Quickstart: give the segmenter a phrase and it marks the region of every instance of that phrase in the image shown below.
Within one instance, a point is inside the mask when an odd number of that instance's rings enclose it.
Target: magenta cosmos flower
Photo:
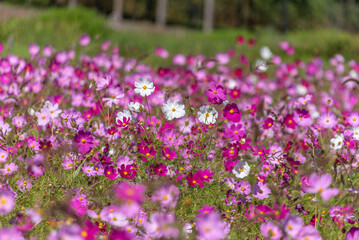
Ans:
[[[337,188],[328,188],[331,184],[332,180],[332,178],[330,174],[324,174],[321,176],[319,176],[314,173],[308,178],[309,185],[305,187],[304,188],[307,193],[320,193],[323,200],[327,201],[332,197],[337,195],[339,191]]]
[[[87,131],[80,130],[74,139],[74,143],[78,148],[79,153],[84,154],[85,154],[91,150],[94,145],[93,142],[93,137],[91,136],[91,132]]]
[[[206,92],[205,90],[205,93],[208,97],[208,101],[212,103],[213,104],[221,104],[226,100],[227,100],[226,94],[226,90],[224,89],[222,85],[218,85],[213,82],[209,84],[209,88],[210,87]]]
[[[355,240],[359,239],[359,228],[357,227],[352,227],[348,232],[346,236],[345,240]]]
[[[237,122],[241,121],[241,113],[238,108],[237,104],[233,103],[231,104],[227,104],[223,111],[224,111],[223,115],[228,121]]]
[[[202,217],[202,216],[210,213],[216,208],[213,206],[205,205],[204,204],[202,209],[199,209],[196,211],[200,212],[195,216],[198,218]]]

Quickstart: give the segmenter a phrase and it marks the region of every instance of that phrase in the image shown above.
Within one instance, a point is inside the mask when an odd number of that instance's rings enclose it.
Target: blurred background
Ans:
[[[76,41],[81,33],[87,33],[96,39],[109,40],[120,46],[123,54],[141,55],[160,45],[168,49],[172,52],[215,54],[215,52],[226,51],[234,45],[237,35],[256,39],[257,45],[266,45],[275,50],[279,50],[278,41],[285,40],[296,47],[295,58],[309,58],[316,54],[328,59],[335,54],[340,53],[349,58],[355,58],[359,53],[359,40],[357,32],[359,28],[359,0],[2,0],[0,4],[0,41],[8,45],[8,48],[19,54],[26,54],[26,45],[32,42],[36,42],[41,45],[51,44],[59,48],[67,48],[72,46]]]

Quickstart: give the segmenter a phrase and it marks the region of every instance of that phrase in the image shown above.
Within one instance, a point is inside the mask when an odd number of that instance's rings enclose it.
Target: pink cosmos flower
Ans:
[[[0,215],[5,215],[11,212],[15,206],[15,194],[8,190],[0,190]]]
[[[178,54],[174,56],[173,59],[173,63],[174,65],[178,65],[182,66],[186,64],[186,58],[185,56],[181,54]]]
[[[5,164],[3,169],[0,169],[1,174],[4,175],[10,175],[16,172],[18,168],[18,166],[14,163],[11,162],[10,164]]]
[[[156,55],[160,57],[165,59],[168,58],[169,54],[167,50],[161,47],[157,47],[155,51]]]
[[[170,185],[168,186],[164,186],[157,190],[155,192],[152,196],[152,201],[159,201],[162,207],[165,208],[169,208],[167,207],[174,208],[176,207],[179,195],[179,191],[175,185]]]
[[[3,240],[11,239],[14,240],[25,240],[25,239],[22,235],[16,228],[16,226],[12,227],[14,228],[10,228],[4,227],[0,229],[0,239]]]
[[[228,227],[226,223],[220,219],[220,215],[216,212],[212,212],[212,213],[201,216],[196,222],[196,229],[198,233],[197,238],[200,239],[205,239],[218,240],[226,238],[228,231],[227,227]]]
[[[90,43],[91,39],[89,35],[85,34],[82,34],[80,37],[79,42],[81,46],[86,46]]]
[[[173,226],[175,222],[175,216],[172,214],[160,213],[154,212],[150,217],[150,221],[143,224],[146,233],[156,239],[165,239],[178,238],[179,232],[179,230]]]
[[[28,50],[32,57],[33,56],[34,56],[38,54],[40,50],[40,47],[38,45],[34,44],[30,44],[28,48]]]
[[[49,110],[46,108],[42,108],[40,112],[36,112],[35,115],[37,117],[38,125],[41,126],[45,126],[49,123],[51,119],[51,115]]]
[[[97,78],[96,85],[96,90],[99,91],[107,87],[109,84],[111,80],[112,79],[110,75],[106,75],[108,76]],[[121,94],[117,96],[116,95],[116,99],[121,98],[121,95]],[[123,98],[125,96],[123,95],[122,95]]]
[[[125,95],[122,93],[121,93],[117,95],[113,95],[109,98],[103,98],[103,101],[107,103],[105,104],[109,107],[112,107],[112,105],[119,105],[121,101],[121,99],[123,99]]]
[[[8,152],[1,149],[0,150],[0,163],[5,162],[6,162],[6,161],[8,157]]]
[[[115,186],[114,191],[115,195],[119,200],[126,201],[131,200],[129,201],[134,201],[138,203],[141,203],[145,198],[146,187],[143,185],[131,185],[128,183],[126,181]]]
[[[281,239],[282,235],[282,232],[280,228],[272,222],[270,221],[267,222],[262,224],[261,223],[260,230],[261,232],[264,237],[268,239],[274,240]]]
[[[94,176],[96,175],[96,171],[95,171],[93,166],[88,166],[84,164],[84,166],[80,169],[89,177]]]
[[[355,112],[352,112],[348,115],[346,119],[349,124],[353,127],[355,127],[359,125],[359,113],[354,111]]]
[[[267,182],[265,185],[263,182],[259,181],[259,182],[254,184],[253,187],[253,197],[260,199],[264,199],[269,197],[269,195],[271,192],[270,187],[269,189]]]
[[[282,221],[283,228],[284,230],[290,237],[295,238],[295,237],[304,225],[304,222],[302,218],[292,214],[288,214]]]
[[[318,174],[312,173],[308,180],[309,184],[309,186],[304,186],[305,191],[309,193],[320,193],[323,200],[327,201],[332,197],[336,196],[339,192],[340,191],[336,188],[329,188],[330,184],[331,186],[332,179],[331,175],[326,173],[321,176],[316,175]]]
[[[326,129],[329,128],[333,128],[337,123],[337,119],[335,115],[331,112],[324,114],[322,114],[318,119],[318,123],[321,127]]]

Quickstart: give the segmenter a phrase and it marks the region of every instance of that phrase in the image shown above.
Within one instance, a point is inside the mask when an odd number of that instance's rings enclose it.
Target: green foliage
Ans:
[[[0,41],[6,44],[5,53],[9,52],[23,56],[28,56],[28,45],[35,42],[41,46],[51,44],[57,49],[67,49],[76,44],[81,33],[89,33],[96,44],[91,44],[86,51],[92,54],[102,41],[109,40],[120,48],[120,54],[126,57],[145,58],[144,62],[160,66],[169,61],[160,59],[153,54],[155,46],[162,46],[174,54],[179,52],[187,54],[196,54],[201,53],[212,57],[215,53],[226,51],[231,48],[239,48],[234,41],[239,34],[247,38],[255,38],[258,46],[267,45],[276,53],[281,53],[277,42],[286,40],[296,47],[296,54],[291,59],[301,58],[306,60],[314,55],[319,55],[325,58],[329,58],[340,52],[345,58],[355,58],[359,53],[359,43],[356,35],[332,29],[325,29],[294,31],[282,36],[273,28],[257,28],[254,32],[242,29],[217,29],[211,33],[205,34],[196,30],[173,29],[168,31],[158,31],[153,28],[113,30],[109,27],[106,18],[87,8],[77,8],[70,10],[63,8],[52,8],[31,19],[16,19],[0,22]],[[240,53],[251,54],[259,49],[244,47],[240,47]]]

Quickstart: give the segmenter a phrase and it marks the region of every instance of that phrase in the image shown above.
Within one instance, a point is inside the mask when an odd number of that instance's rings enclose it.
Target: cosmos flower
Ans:
[[[330,184],[331,186],[332,179],[331,175],[326,173],[321,176],[316,175],[318,174],[312,173],[308,180],[309,183],[307,187],[306,185],[304,188],[307,193],[320,193],[321,196],[324,201],[327,201],[332,197],[336,196],[339,192],[340,191],[336,188],[329,188]]]
[[[90,43],[91,39],[89,35],[87,34],[82,34],[79,39],[79,42],[81,46],[86,46]]]
[[[151,95],[151,93],[155,91],[155,87],[153,86],[153,82],[148,78],[139,78],[138,82],[135,82],[134,84],[136,88],[134,89],[135,93],[139,94],[143,97]]]
[[[147,234],[151,235],[154,238],[161,239],[159,238],[168,239],[173,238],[177,238],[179,234],[179,230],[173,226],[175,222],[175,216],[172,214],[163,213],[159,213],[155,212],[156,213],[152,213],[150,217],[150,221],[144,223],[143,226]]]
[[[133,112],[140,112],[143,107],[144,109],[144,106],[138,102],[130,102],[128,105],[129,110]]]
[[[107,103],[105,104],[109,107],[112,107],[112,105],[119,105],[121,101],[120,100],[124,98],[125,95],[122,93],[118,93],[120,94],[113,95],[109,98],[103,98],[103,101]]]
[[[93,138],[91,132],[82,130],[80,130],[77,134],[74,139],[74,143],[75,145],[78,149],[79,153],[84,154],[85,154],[91,150],[94,145],[93,142]]]
[[[269,197],[269,195],[271,192],[270,188],[269,188],[267,183],[264,184],[263,182],[259,181],[259,182],[254,184],[253,187],[253,197],[257,198],[258,199],[264,199]]]
[[[16,228],[17,227],[11,228],[4,227],[0,229],[0,239],[3,240],[11,239],[14,240],[25,240],[25,239],[22,235]]]
[[[185,106],[180,104],[178,100],[171,101],[173,100],[169,99],[162,107],[162,110],[167,120],[172,120],[176,118],[180,118],[184,116],[185,114]]]
[[[354,111],[352,112],[348,115],[346,119],[349,124],[353,127],[357,127],[359,124],[359,113]]]
[[[240,122],[241,120],[241,113],[238,108],[237,104],[233,103],[226,105],[223,111],[223,116],[229,121],[236,122]]]
[[[45,126],[49,123],[51,119],[51,115],[50,111],[46,108],[42,108],[40,112],[36,112],[35,115],[37,117],[38,125],[41,126]]]
[[[260,229],[261,232],[264,237],[268,239],[274,240],[281,239],[282,235],[281,229],[276,225],[273,222],[269,221],[268,222],[261,224]]]
[[[198,239],[205,240],[209,239],[214,240],[218,240],[223,239],[227,236],[228,232],[227,229],[226,231],[227,226],[225,222],[221,220],[219,214],[215,212],[211,212],[213,213],[205,214],[199,218],[196,222],[196,229],[198,233],[197,238]]]
[[[168,186],[164,186],[156,190],[154,194],[152,196],[152,200],[155,201],[159,201],[162,207],[167,208],[174,208],[176,207],[179,195],[179,191],[175,185],[166,185]]]
[[[221,104],[225,101],[227,100],[226,94],[226,90],[224,89],[222,85],[215,84],[214,82],[213,82],[209,84],[209,89],[205,91],[205,93],[208,97],[208,101],[213,104]]]
[[[0,190],[0,215],[6,215],[12,211],[14,209],[15,205],[15,196],[11,191],[7,190]]]
[[[209,124],[214,124],[216,121],[218,117],[218,113],[214,107],[204,105],[200,107],[200,111],[196,113],[200,122],[208,125]]]
[[[117,127],[126,128],[131,121],[132,120],[132,116],[131,113],[127,110],[122,111],[124,112],[118,112],[116,117],[116,121],[115,124]]]
[[[318,123],[321,127],[326,129],[331,128],[333,128],[337,123],[337,119],[335,115],[333,113],[329,112],[330,113],[322,114],[318,119]]]
[[[234,175],[238,178],[244,178],[248,176],[250,171],[250,167],[247,162],[243,161],[238,161],[238,162],[234,167],[233,171],[232,171]]]
[[[202,217],[202,216],[210,213],[214,211],[213,210],[216,208],[213,206],[205,205],[204,204],[202,209],[199,209],[196,211],[200,212],[195,216],[198,218]]]
[[[295,237],[304,225],[304,222],[302,218],[294,215],[292,214],[288,214],[282,221],[283,228],[284,230],[290,237],[295,238]]]
[[[330,147],[335,150],[340,149],[344,146],[344,135],[342,134],[336,134],[335,137],[330,140],[331,144]]]

